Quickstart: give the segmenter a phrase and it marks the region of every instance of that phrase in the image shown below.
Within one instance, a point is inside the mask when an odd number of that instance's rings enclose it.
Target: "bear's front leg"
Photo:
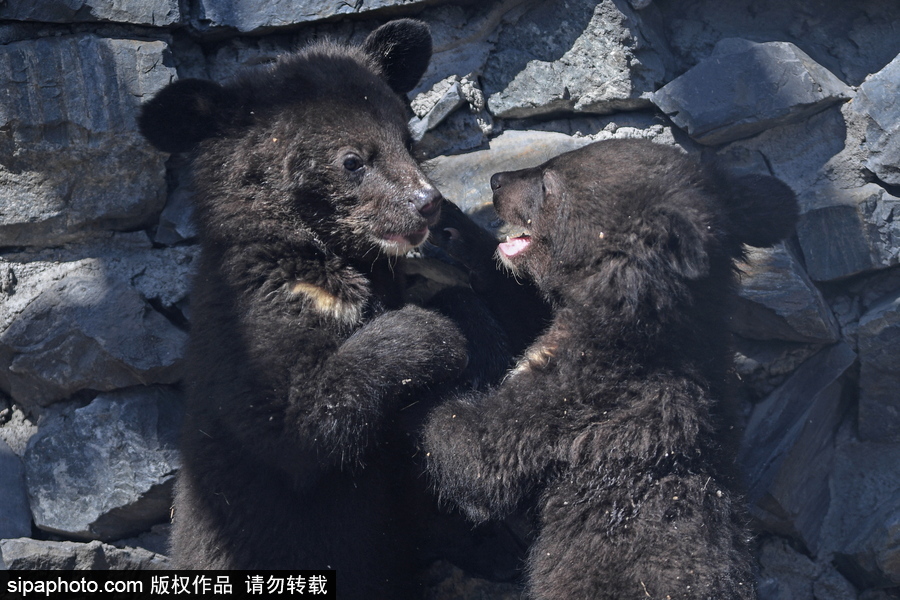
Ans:
[[[386,413],[397,409],[401,398],[458,375],[467,366],[466,340],[450,320],[434,312],[414,306],[382,314],[355,332],[326,359],[315,376],[305,371],[294,373],[290,390],[288,415],[295,421],[302,437],[314,445],[320,458],[339,457],[341,463],[353,463],[359,460],[369,446],[378,439]]]
[[[441,498],[455,503],[476,523],[505,516],[513,510],[521,499],[545,479],[556,462],[556,444],[546,442],[545,417],[540,414],[541,408],[528,407],[509,387],[504,386],[492,394],[455,399],[436,407],[429,416],[424,433],[424,442],[428,463],[428,471]]]

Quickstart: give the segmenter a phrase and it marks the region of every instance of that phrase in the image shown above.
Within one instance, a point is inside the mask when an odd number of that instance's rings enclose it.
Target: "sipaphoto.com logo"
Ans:
[[[287,597],[299,599],[334,600],[337,596],[337,575],[335,570],[260,571],[191,571],[150,569],[139,571],[107,570],[73,571],[30,570],[0,571],[0,600],[29,600],[36,598],[67,600],[197,600],[227,600],[241,595],[264,600]]]
[[[51,576],[44,579],[34,578],[33,573],[28,576],[21,576],[9,579],[6,583],[6,589],[9,594],[24,598],[30,595],[56,596],[69,596],[73,594],[139,594],[143,592],[143,582],[139,580],[110,580],[100,581],[86,576],[78,577]]]

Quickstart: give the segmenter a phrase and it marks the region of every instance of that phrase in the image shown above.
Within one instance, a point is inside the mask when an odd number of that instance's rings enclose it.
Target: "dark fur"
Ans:
[[[494,257],[498,243],[494,236],[480,226],[450,201],[445,200],[440,219],[428,241],[446,254],[451,262],[456,264],[468,274],[469,291],[481,302],[477,308],[465,308],[457,321],[463,328],[470,345],[470,370],[473,362],[478,366],[489,365],[491,375],[499,366],[503,371],[499,377],[483,377],[484,381],[497,383],[514,361],[548,324],[552,316],[550,308],[532,282],[518,277],[497,263]],[[485,334],[492,328],[499,328],[499,334]]]
[[[360,49],[321,42],[224,86],[187,79],[171,84],[143,107],[140,129],[155,146],[166,151],[192,151],[196,212],[202,246],[192,298],[192,329],[187,361],[188,411],[175,504],[173,555],[177,568],[280,569],[337,569],[339,598],[393,598],[406,596],[413,560],[406,530],[409,473],[401,468],[402,438],[395,421],[412,393],[457,375],[466,364],[465,340],[449,320],[425,309],[402,305],[401,257],[437,220],[441,198],[408,153],[407,109],[400,97],[415,85],[429,61],[432,41],[426,25],[403,19],[378,28]]]
[[[560,156],[536,168],[495,175],[492,181],[496,211],[509,223],[527,228],[533,237],[529,249],[507,261],[514,270],[533,279],[555,308],[553,321],[495,392],[450,401],[434,410],[425,429],[431,473],[442,496],[457,502],[475,522],[503,516],[527,498],[535,498],[539,529],[528,559],[528,592],[533,599],[754,599],[753,577],[738,497],[733,491],[722,432],[729,393],[726,378],[730,364],[728,306],[737,286],[733,260],[742,258],[742,242],[768,246],[790,234],[796,217],[796,201],[788,188],[772,178],[732,178],[697,164],[675,149],[637,141],[600,142]]]

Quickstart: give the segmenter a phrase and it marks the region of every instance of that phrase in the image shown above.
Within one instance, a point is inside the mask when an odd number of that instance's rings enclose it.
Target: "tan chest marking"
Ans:
[[[514,376],[529,371],[546,368],[555,354],[557,348],[555,344],[541,344],[536,346],[532,346],[517,363],[515,367],[509,372],[508,377]]]
[[[304,296],[309,302],[309,306],[318,313],[343,323],[352,324],[358,323],[362,317],[362,306],[352,302],[346,301],[317,285],[301,281],[290,284],[289,292],[294,296]]]

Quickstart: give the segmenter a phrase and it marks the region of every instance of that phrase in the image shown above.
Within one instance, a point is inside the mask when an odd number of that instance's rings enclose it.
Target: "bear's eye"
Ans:
[[[363,168],[365,164],[361,157],[355,154],[349,154],[344,158],[343,162],[343,166],[346,170],[351,172],[355,172]]]

